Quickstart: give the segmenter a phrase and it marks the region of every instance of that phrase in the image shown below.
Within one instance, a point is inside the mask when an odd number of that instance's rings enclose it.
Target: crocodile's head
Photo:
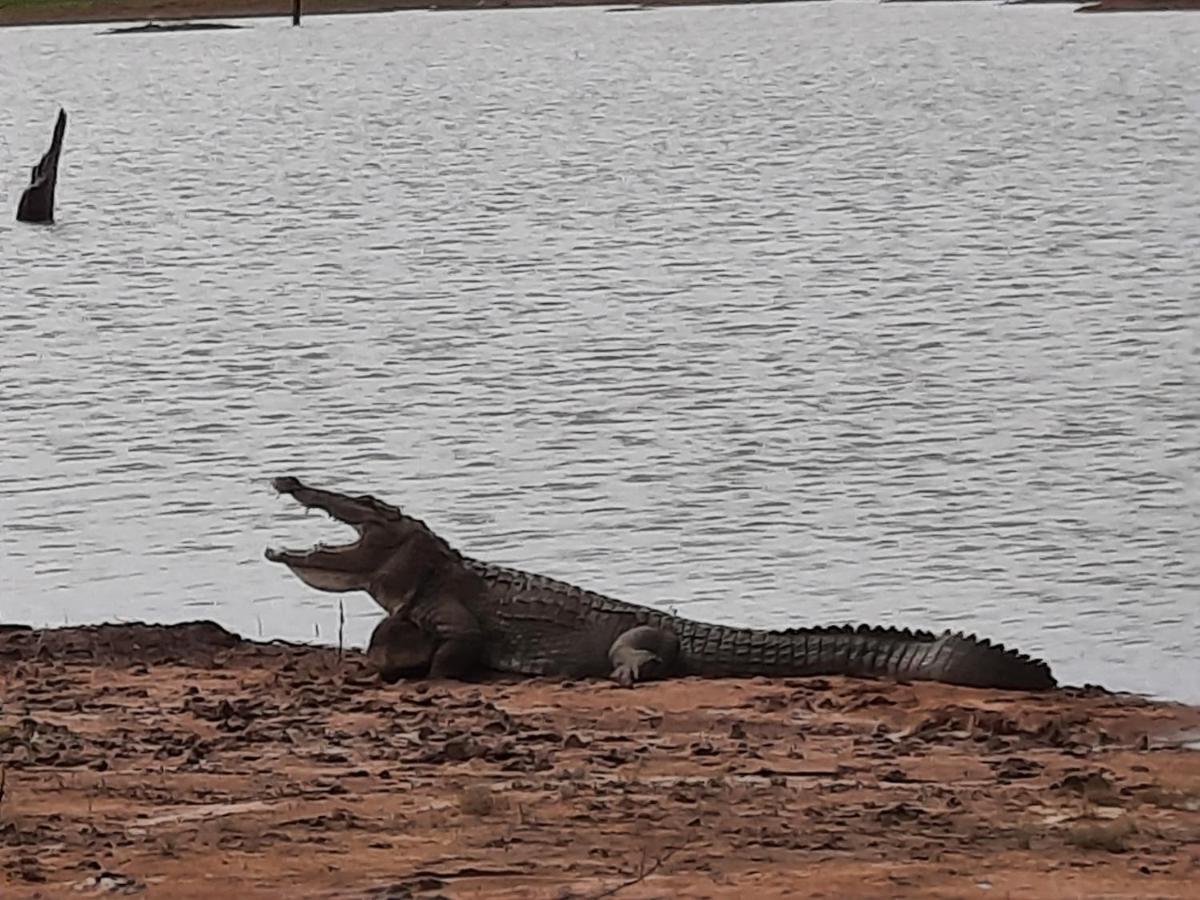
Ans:
[[[355,541],[341,545],[319,544],[305,551],[268,548],[265,555],[268,560],[285,564],[305,583],[319,590],[337,592],[359,590],[372,591],[388,573],[400,574],[405,557],[454,554],[447,544],[435,535],[419,520],[403,514],[400,509],[370,496],[354,497],[306,486],[294,477],[273,478],[272,485],[276,491],[293,497],[307,508],[320,509],[336,520],[352,527],[358,533]],[[381,595],[375,598],[384,604]]]
[[[385,683],[393,683],[404,677],[419,677],[428,674],[435,647],[432,639],[408,620],[404,613],[395,613],[381,620],[372,633],[367,650],[368,663]]]

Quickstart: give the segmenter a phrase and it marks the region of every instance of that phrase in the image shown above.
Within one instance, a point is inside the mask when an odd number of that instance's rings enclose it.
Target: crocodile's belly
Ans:
[[[611,669],[607,653],[612,640],[603,635],[538,633],[532,629],[527,631],[488,634],[485,640],[484,662],[487,667],[496,671],[532,675],[580,678],[607,676]]]

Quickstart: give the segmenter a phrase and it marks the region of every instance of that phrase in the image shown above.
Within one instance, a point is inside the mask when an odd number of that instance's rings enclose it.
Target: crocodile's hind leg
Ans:
[[[673,670],[678,656],[678,639],[671,631],[644,625],[627,630],[617,637],[610,647],[608,655],[613,668],[610,676],[620,684],[627,687],[638,681],[664,677]]]

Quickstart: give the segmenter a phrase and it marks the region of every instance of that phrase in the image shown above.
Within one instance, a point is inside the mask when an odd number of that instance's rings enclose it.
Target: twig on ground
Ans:
[[[638,868],[638,874],[634,877],[600,893],[589,895],[585,900],[599,900],[614,896],[618,893],[645,880],[656,872],[680,847],[668,849],[655,859],[651,865],[646,866],[644,849]]]

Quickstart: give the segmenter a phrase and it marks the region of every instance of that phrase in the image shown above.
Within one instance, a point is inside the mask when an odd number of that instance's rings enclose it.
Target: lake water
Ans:
[[[1200,701],[1200,93],[1200,15],[1079,16],[1057,6],[812,4],[616,13],[599,10],[410,14],[261,21],[240,32],[101,38],[101,26],[0,30],[0,621],[46,623],[211,618],[249,635],[336,640],[339,596],[314,592],[261,556],[269,542],[303,546],[342,531],[272,495],[267,479],[288,472],[337,489],[375,492],[425,518],[465,551],[704,619],[761,626],[853,621],[968,629],[1046,657],[1062,679]],[[54,228],[17,225],[11,217],[29,168],[46,148],[59,103],[70,113]],[[365,595],[345,595],[348,642],[362,642],[379,614]]]

